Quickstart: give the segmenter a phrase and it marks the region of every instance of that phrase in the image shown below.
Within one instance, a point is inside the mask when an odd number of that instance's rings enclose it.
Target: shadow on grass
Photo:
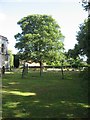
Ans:
[[[16,72],[13,76],[13,74],[9,74],[4,77],[3,80],[3,86],[2,107],[3,113],[2,111],[3,118],[58,118],[56,119],[63,118],[88,118],[88,109],[89,107],[87,102],[88,102],[86,95],[85,96],[82,90],[81,89],[79,84],[78,86],[78,82],[69,80],[68,81],[66,80],[60,81],[59,79],[61,78],[58,78],[59,74],[52,74],[52,75],[48,73],[48,74],[44,76],[44,73],[42,78],[37,75],[39,74],[34,75],[38,77],[31,77],[35,74],[32,74],[25,79],[21,79],[21,78],[20,74],[16,74]],[[70,78],[72,78],[71,76],[70,74]]]

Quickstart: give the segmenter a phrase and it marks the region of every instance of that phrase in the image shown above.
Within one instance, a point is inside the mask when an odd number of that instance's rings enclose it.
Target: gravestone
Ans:
[[[26,64],[24,63],[22,71],[22,77],[23,79],[26,75],[27,77],[28,71],[28,64]]]

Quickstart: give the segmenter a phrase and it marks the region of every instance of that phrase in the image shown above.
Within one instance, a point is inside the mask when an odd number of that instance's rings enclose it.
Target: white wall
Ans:
[[[8,43],[7,38],[5,40],[5,37],[0,37],[0,68],[2,68],[3,64],[5,67],[5,55],[8,47]],[[1,47],[3,43],[4,45],[4,52],[2,54],[1,50]],[[7,62],[8,62],[8,61],[7,60]]]

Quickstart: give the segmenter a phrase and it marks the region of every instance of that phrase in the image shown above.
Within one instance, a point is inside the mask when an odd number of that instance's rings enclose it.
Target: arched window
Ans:
[[[4,44],[2,44],[1,48],[1,52],[4,53]]]

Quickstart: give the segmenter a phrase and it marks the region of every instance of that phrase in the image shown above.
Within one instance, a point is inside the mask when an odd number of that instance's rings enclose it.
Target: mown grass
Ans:
[[[15,71],[17,72],[7,74],[3,77],[2,82],[3,87],[2,90],[3,94],[2,95],[2,114],[3,118],[88,118],[88,110],[89,106],[88,103],[88,91],[87,93],[85,89],[89,89],[87,88],[83,88],[80,81],[78,72],[65,72],[64,78],[62,81],[62,77],[60,72],[44,72],[40,78],[39,72],[32,71],[28,73],[28,77],[27,75],[23,80],[21,77],[21,72],[19,71]]]

